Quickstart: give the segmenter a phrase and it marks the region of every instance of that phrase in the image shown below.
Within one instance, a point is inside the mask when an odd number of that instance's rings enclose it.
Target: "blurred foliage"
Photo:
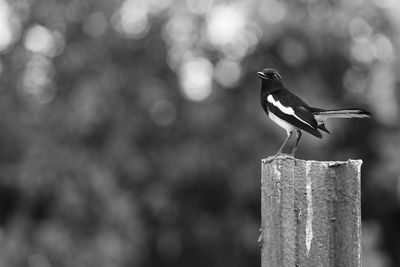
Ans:
[[[284,137],[284,131],[266,119],[259,103],[259,82],[254,72],[268,66],[279,69],[288,87],[312,105],[331,108],[357,106],[370,110],[375,115],[373,120],[339,121],[327,122],[332,134],[321,141],[304,135],[297,157],[324,160],[345,160],[350,157],[364,159],[362,180],[364,232],[364,266],[400,266],[400,152],[398,52],[400,33],[400,4],[393,0],[289,1],[267,0],[226,1],[218,0],[119,0],[115,1],[99,0],[0,0],[0,169],[0,266],[108,266],[259,266],[258,232],[260,216],[260,159],[276,152]]]

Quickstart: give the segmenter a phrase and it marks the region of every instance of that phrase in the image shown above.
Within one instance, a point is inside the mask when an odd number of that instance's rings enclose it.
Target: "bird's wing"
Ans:
[[[317,137],[322,137],[321,133],[317,130],[318,124],[313,115],[307,108],[309,106],[300,99],[288,91],[284,90],[270,94],[267,98],[268,106],[268,110],[273,113],[280,118],[286,121],[296,127],[312,134]]]

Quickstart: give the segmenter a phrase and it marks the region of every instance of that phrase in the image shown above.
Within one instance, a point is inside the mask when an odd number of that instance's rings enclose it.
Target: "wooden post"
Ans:
[[[360,178],[361,160],[350,160],[342,162],[321,161],[309,161],[296,159],[288,157],[278,157],[262,160],[261,198],[262,204],[262,234],[261,263],[262,267],[281,267],[292,266],[305,267],[322,266],[326,267],[335,266],[357,267],[361,265],[361,205]]]

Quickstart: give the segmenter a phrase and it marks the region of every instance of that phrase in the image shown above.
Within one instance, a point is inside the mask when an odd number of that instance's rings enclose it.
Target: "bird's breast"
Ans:
[[[296,127],[282,119],[278,117],[273,113],[271,112],[267,112],[269,118],[278,125],[286,130],[287,134],[288,134],[294,130],[297,129]]]

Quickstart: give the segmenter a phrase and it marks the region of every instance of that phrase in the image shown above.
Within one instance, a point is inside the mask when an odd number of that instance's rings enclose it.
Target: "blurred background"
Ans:
[[[326,123],[332,134],[321,140],[304,134],[296,157],[305,159],[332,160],[362,159],[363,267],[400,266],[400,167],[399,86],[400,2],[393,0],[290,1],[266,0],[227,1],[221,0],[57,0],[0,0],[0,266],[48,267],[53,266],[141,267],[160,266],[260,266],[260,254],[257,242],[260,219],[260,160],[275,153],[285,138],[285,132],[267,119],[259,104],[260,84],[255,72],[267,67],[279,69],[287,87],[313,105],[328,108],[363,107],[375,115],[371,120],[337,120]]]

